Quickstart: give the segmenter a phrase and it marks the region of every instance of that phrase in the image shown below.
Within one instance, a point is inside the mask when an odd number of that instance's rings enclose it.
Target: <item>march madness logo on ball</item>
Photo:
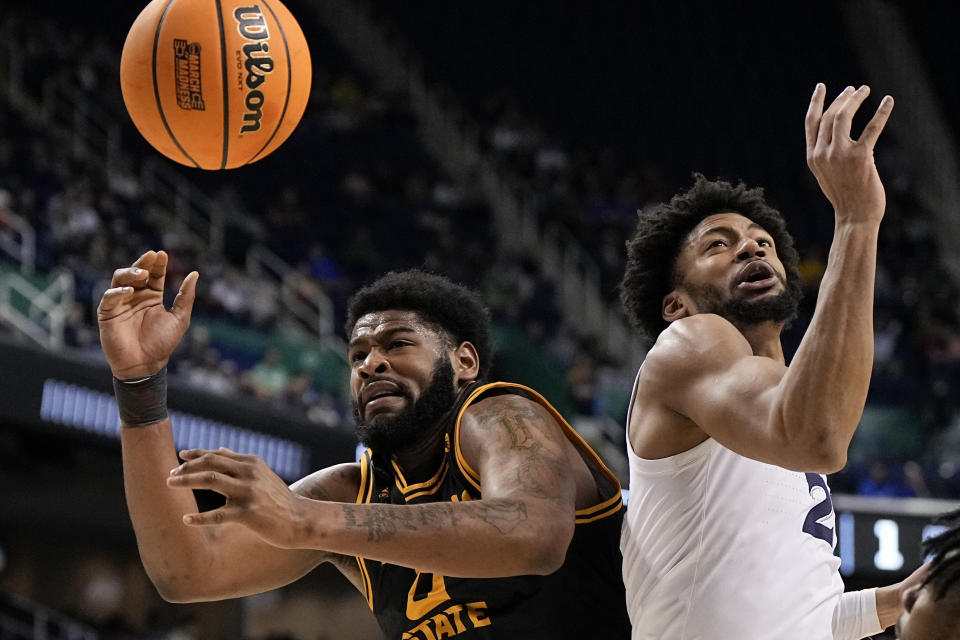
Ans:
[[[202,93],[201,82],[201,45],[195,42],[189,43],[184,39],[174,39],[175,75],[177,102],[180,109],[195,110],[205,110],[205,106]]]

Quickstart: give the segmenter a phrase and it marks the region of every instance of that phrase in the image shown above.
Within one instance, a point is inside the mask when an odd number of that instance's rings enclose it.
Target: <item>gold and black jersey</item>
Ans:
[[[459,443],[460,422],[468,406],[482,398],[505,393],[519,394],[545,407],[557,420],[594,475],[600,495],[599,503],[577,511],[575,532],[562,568],[547,576],[524,575],[505,578],[452,578],[358,557],[365,596],[387,638],[392,640],[489,639],[529,639],[600,638],[612,640],[630,637],[630,629],[621,574],[620,532],[623,515],[619,482],[589,446],[542,396],[521,385],[499,382],[465,389],[451,413],[446,433],[446,452],[434,476],[424,482],[408,484],[398,466],[367,449],[361,460],[361,487],[356,502],[401,504],[477,500],[482,496],[482,477],[464,460]]]

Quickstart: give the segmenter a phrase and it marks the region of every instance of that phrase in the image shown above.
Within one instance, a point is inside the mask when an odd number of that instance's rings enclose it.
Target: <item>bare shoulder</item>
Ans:
[[[737,328],[724,318],[714,314],[698,314],[672,322],[661,334],[646,356],[639,377],[641,387],[674,389],[677,381],[690,378],[691,373],[704,373],[732,359],[752,355],[750,345]]]
[[[668,457],[689,449],[703,441],[708,436],[689,416],[689,404],[694,401],[704,384],[717,384],[719,374],[738,360],[752,354],[749,344],[740,332],[728,320],[713,314],[698,314],[673,322],[660,336],[645,358],[639,373],[629,423],[627,427],[629,441],[635,453],[642,458],[653,459]]]
[[[506,422],[521,420],[547,420],[555,423],[553,416],[541,404],[514,392],[488,396],[471,404],[466,410],[463,417],[462,425],[482,430],[487,430],[499,427]]]
[[[543,405],[529,398],[513,393],[505,393],[486,397],[470,405],[465,412],[460,424],[460,446],[467,460],[478,460],[484,453],[493,450],[540,450],[545,443],[563,438],[562,432],[556,419]]]
[[[311,499],[338,502],[354,502],[360,487],[361,475],[359,463],[342,463],[316,471],[291,485],[291,490],[298,494]]]

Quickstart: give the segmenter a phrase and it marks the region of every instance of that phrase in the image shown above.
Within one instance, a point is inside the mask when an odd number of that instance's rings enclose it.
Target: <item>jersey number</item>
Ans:
[[[418,621],[438,605],[451,599],[446,590],[443,576],[435,574],[422,574],[419,569],[408,593],[406,612],[407,619]],[[417,597],[417,588],[423,575],[432,576],[432,583],[431,590],[424,596]]]
[[[814,537],[826,541],[832,548],[834,540],[834,529],[823,524],[820,521],[830,516],[834,510],[828,487],[820,474],[814,473],[805,473],[811,497],[821,499],[818,503],[814,505],[808,513],[803,526],[803,531]]]

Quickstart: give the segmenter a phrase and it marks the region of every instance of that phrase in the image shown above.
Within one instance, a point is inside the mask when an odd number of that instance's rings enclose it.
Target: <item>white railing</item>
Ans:
[[[35,267],[36,251],[36,234],[34,228],[27,220],[7,209],[0,211],[0,251],[12,258],[19,266],[20,272],[27,276],[32,275]]]
[[[142,187],[161,202],[168,206],[177,224],[197,241],[199,245],[207,247],[214,253],[222,253],[225,239],[225,214],[211,198],[158,158],[150,157],[142,163],[140,177]]]
[[[293,269],[284,261],[262,245],[254,245],[248,250],[246,258],[246,270],[249,275],[266,278],[276,284],[276,289],[280,305],[284,312],[292,316],[312,334],[324,337],[331,337],[335,334],[333,305],[328,296],[312,280],[304,281],[304,276]]]
[[[74,277],[69,271],[62,270],[55,273],[47,286],[41,290],[17,272],[0,272],[0,318],[16,328],[25,335],[49,349],[58,349],[64,347],[64,332],[66,321],[74,302]]]

